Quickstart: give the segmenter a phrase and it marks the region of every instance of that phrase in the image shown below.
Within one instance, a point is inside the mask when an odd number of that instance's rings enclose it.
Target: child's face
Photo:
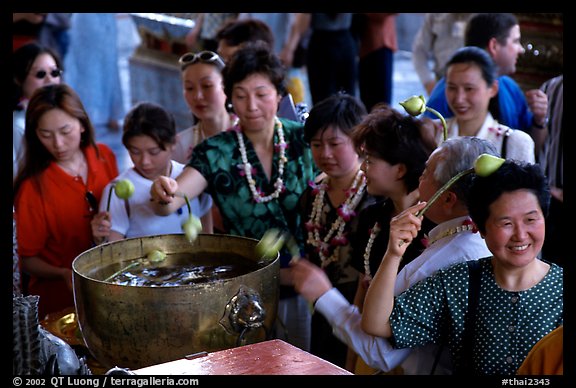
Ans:
[[[127,142],[127,148],[131,159],[137,172],[144,177],[150,180],[154,180],[161,175],[169,175],[169,169],[171,156],[173,147],[169,144],[164,151],[155,140],[149,136],[145,135],[140,135],[131,137]]]
[[[360,162],[359,157],[350,138],[342,131],[337,128],[331,126],[324,130],[319,130],[311,140],[310,144],[314,161],[318,168],[329,176],[335,177],[345,176],[353,172],[357,171]]]

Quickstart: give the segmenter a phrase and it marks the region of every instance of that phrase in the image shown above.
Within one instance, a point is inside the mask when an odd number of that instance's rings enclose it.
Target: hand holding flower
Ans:
[[[447,191],[452,185],[462,177],[469,174],[474,173],[482,177],[486,177],[497,171],[500,166],[504,163],[505,159],[488,154],[480,154],[475,161],[474,167],[460,172],[453,177],[447,182],[427,201],[426,206],[416,213],[416,217],[421,217],[443,193]],[[404,241],[399,244],[404,244]]]

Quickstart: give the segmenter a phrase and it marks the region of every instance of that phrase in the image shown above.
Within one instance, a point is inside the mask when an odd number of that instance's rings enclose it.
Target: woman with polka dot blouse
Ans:
[[[545,219],[550,199],[550,192],[544,176],[537,165],[506,161],[496,172],[487,177],[474,176],[468,201],[470,215],[493,256],[480,259],[480,286],[475,318],[472,324],[466,326],[466,315],[468,311],[469,280],[467,263],[461,263],[439,271],[394,298],[394,281],[404,251],[420,229],[422,218],[414,216],[425,204],[421,203],[409,208],[391,221],[389,244],[382,262],[368,290],[362,318],[362,327],[367,333],[388,338],[398,348],[416,347],[430,343],[444,343],[450,350],[456,374],[469,369],[474,373],[483,375],[514,374],[536,342],[563,323],[563,269],[555,264],[541,260],[537,256],[541,250],[545,234]],[[473,338],[470,345],[464,345],[464,329]]]

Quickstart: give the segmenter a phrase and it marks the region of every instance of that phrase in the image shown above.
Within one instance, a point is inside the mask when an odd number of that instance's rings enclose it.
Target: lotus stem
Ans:
[[[183,196],[185,200],[187,207],[189,216],[193,215],[192,214],[191,210],[191,206],[187,195],[184,194]]]
[[[109,212],[111,201],[113,191],[115,187],[115,183],[111,185],[109,191],[109,195],[107,200],[107,204],[106,211]]]
[[[137,266],[138,265],[140,265],[140,261],[136,261],[119,270],[114,273],[105,279],[104,282],[108,282],[115,277],[125,271]]]
[[[445,120],[443,116],[437,111],[434,109],[427,106],[426,109],[434,114],[438,117],[439,117],[442,123],[443,127],[443,141],[446,141],[448,137],[447,125]]]
[[[415,214],[418,217],[422,216],[439,197],[447,190],[459,179],[463,176],[475,172],[474,168],[469,168],[471,169],[464,170],[460,172],[454,176],[441,187],[427,202],[424,208],[423,208]]]

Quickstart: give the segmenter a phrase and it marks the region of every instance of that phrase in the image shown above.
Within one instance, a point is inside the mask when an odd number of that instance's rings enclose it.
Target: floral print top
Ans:
[[[188,165],[199,171],[209,183],[206,192],[210,194],[222,213],[224,226],[231,234],[251,238],[260,239],[266,231],[272,228],[289,231],[296,239],[300,247],[303,247],[304,239],[301,227],[301,216],[297,210],[299,198],[308,186],[308,182],[314,179],[318,172],[313,160],[311,151],[303,136],[303,124],[280,118],[283,127],[285,140],[287,144],[286,152],[287,162],[284,168],[283,180],[285,189],[278,198],[267,202],[258,203],[254,200],[242,167],[242,159],[236,134],[232,129],[206,139],[195,147]],[[270,180],[266,177],[263,168],[250,140],[242,133],[245,144],[248,162],[253,166],[252,174],[258,188],[264,193],[272,193],[275,189],[273,185],[278,176],[279,153],[275,152],[273,158],[273,168]],[[289,257],[280,264],[283,268],[288,265]],[[274,143],[278,142],[277,132],[274,136]]]

